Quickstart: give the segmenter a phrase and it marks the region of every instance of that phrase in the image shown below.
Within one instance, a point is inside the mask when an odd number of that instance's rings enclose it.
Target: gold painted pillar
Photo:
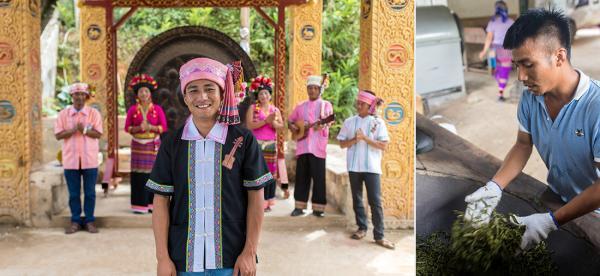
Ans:
[[[21,223],[30,224],[29,174],[41,161],[41,91],[40,68],[40,0],[6,0],[0,2],[0,142],[0,197],[0,217],[8,216],[13,220]]]
[[[322,45],[322,14],[323,4],[322,0],[311,0],[306,4],[290,6],[290,23],[291,41],[289,59],[289,77],[287,95],[287,112],[286,116],[290,114],[296,104],[308,99],[306,88],[306,80],[308,75],[317,75],[321,73]]]
[[[108,42],[108,31],[106,19],[106,9],[103,7],[82,5],[80,0],[79,4],[80,12],[80,80],[92,86],[94,90],[94,95],[87,104],[99,110],[103,119],[103,136],[101,140],[101,145],[105,144],[108,131],[108,120],[107,97],[108,83],[107,73],[108,64],[107,60]]]
[[[414,100],[413,90],[414,84],[414,50],[413,46],[414,36],[414,1],[404,0],[397,1],[387,0],[361,0],[360,45],[359,88],[371,90],[384,99],[385,103],[380,114],[386,123],[390,136],[390,142],[383,158],[382,193],[386,224],[393,227],[412,227],[414,219],[414,118],[413,110]]]

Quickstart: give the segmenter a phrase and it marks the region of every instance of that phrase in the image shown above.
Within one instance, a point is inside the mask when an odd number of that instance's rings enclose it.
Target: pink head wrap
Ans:
[[[77,82],[79,83],[73,83],[70,87],[69,94],[72,94],[78,92],[82,92],[90,96],[89,85],[85,83],[81,83]]]
[[[218,122],[230,125],[238,124],[240,121],[234,90],[233,71],[235,66],[228,66],[209,58],[195,58],[184,64],[180,69],[181,92],[184,93],[187,85],[193,81],[203,79],[215,82],[223,91],[223,98],[217,120]]]
[[[370,105],[369,112],[372,115],[376,113],[376,110],[377,106],[383,103],[383,100],[368,92],[362,91],[363,90],[359,91],[357,99],[361,101]]]

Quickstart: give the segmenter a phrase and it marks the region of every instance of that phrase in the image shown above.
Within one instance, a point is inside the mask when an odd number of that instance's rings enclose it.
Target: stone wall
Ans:
[[[30,222],[25,224],[36,227],[50,227],[51,223],[52,217],[62,212],[68,205],[68,192],[65,180],[63,174],[63,167],[59,165],[57,161],[53,161],[33,171],[30,175],[30,201],[31,217]]]

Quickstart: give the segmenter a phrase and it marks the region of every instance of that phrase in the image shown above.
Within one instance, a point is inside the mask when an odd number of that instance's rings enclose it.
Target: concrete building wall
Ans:
[[[494,12],[494,4],[497,0],[483,0],[479,1],[467,0],[448,0],[448,7],[452,10],[462,19],[476,18],[480,18],[484,17],[489,18]],[[511,15],[515,15],[519,13],[519,0],[505,0],[508,6],[510,16]]]
[[[417,7],[428,6],[438,6],[436,5],[448,6],[448,0],[416,0],[416,2],[415,3]]]

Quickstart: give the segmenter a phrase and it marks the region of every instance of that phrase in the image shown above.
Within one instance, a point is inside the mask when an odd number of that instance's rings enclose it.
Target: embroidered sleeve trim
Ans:
[[[267,173],[255,180],[244,180],[243,185],[245,187],[256,187],[260,186],[265,183],[273,179],[273,177],[271,173],[269,172]]]
[[[149,179],[146,184],[146,188],[147,187],[153,190],[165,193],[173,193],[174,191],[174,187],[169,185],[162,185],[153,181]]]

